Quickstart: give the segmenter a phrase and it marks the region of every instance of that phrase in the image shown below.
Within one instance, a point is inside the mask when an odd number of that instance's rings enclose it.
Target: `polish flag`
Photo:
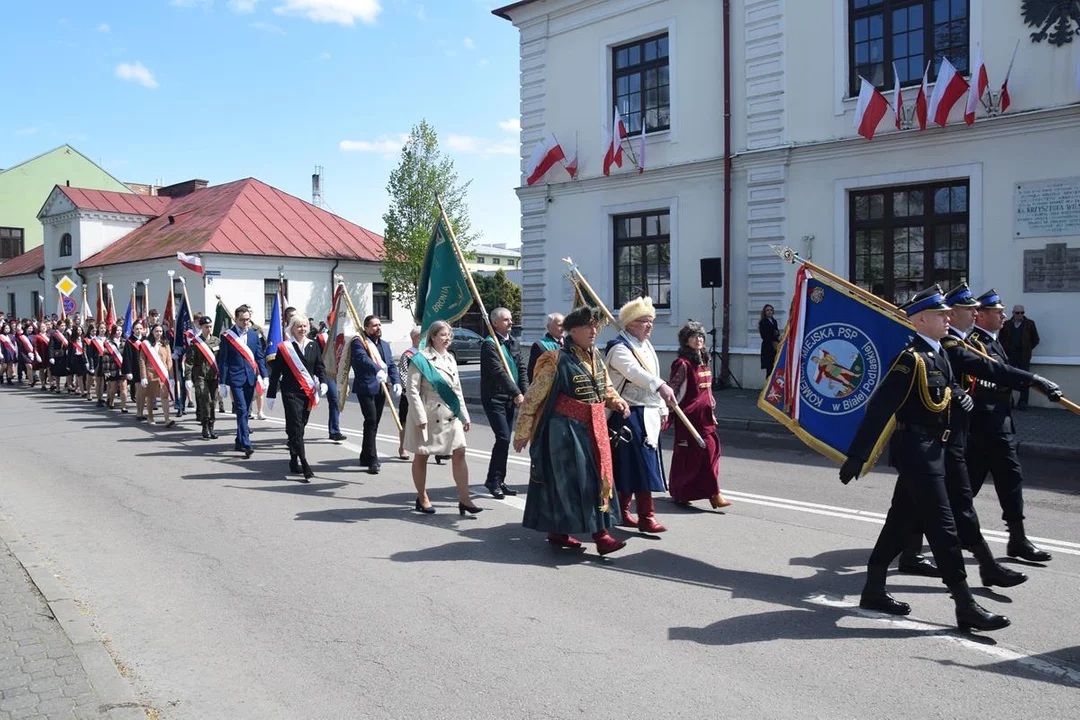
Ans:
[[[947,58],[942,58],[942,62],[933,92],[930,97],[929,106],[929,117],[937,124],[942,127],[946,126],[950,112],[955,105],[963,96],[969,87],[967,83]]]
[[[527,167],[528,174],[526,179],[527,185],[532,186],[542,178],[556,163],[565,160],[565,154],[553,133],[549,133],[537,143],[529,160]]]
[[[627,134],[625,126],[622,121],[617,106],[615,106],[614,111],[612,128],[605,154],[603,166],[603,173],[605,176],[610,175],[612,165],[622,168],[622,143]]]
[[[575,178],[578,167],[578,157],[575,149],[575,153],[572,159],[564,166],[571,179]]]
[[[854,125],[860,135],[871,141],[877,127],[889,108],[888,100],[874,86],[861,77],[861,87],[855,112]]]
[[[928,115],[928,72],[930,64],[928,63],[925,70],[920,88],[915,101],[915,114],[921,131],[926,130]]]
[[[1011,104],[1011,98],[1008,86],[1009,79],[1019,45],[1019,40],[1017,40],[1007,71],[1006,75],[1001,87],[1000,96],[1000,112],[1005,113]],[[1078,87],[1080,87],[1080,80],[1078,80]]]
[[[898,131],[902,129],[902,121],[903,99],[901,87],[901,83],[895,62],[893,63],[894,77],[894,97],[893,108],[895,119],[895,127]]]
[[[977,109],[980,101],[987,89],[989,83],[988,76],[980,45],[977,50],[975,65],[971,75],[974,80],[974,87],[969,90],[964,119],[969,126],[974,123]]]
[[[188,255],[182,252],[177,252],[177,259],[184,267],[194,272],[201,274],[203,273],[203,267],[201,258],[192,255]]]

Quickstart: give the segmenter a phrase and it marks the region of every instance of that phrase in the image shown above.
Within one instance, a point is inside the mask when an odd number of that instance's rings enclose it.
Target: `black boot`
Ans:
[[[214,424],[212,421],[208,423],[208,426],[210,439],[217,439],[218,437],[214,430]]]
[[[980,577],[983,587],[990,587],[997,586],[1004,587],[1012,587],[1026,582],[1028,578],[1026,574],[1018,572],[1004,566],[997,562],[985,541],[983,539],[980,544],[972,548],[971,551],[978,561],[980,569]]]
[[[878,566],[868,566],[866,583],[863,589],[859,605],[862,609],[873,610],[894,615],[908,615],[911,611],[910,605],[894,599],[885,589],[885,579],[887,568]]]
[[[207,440],[211,439],[211,436],[209,428],[209,422],[202,422],[202,438]]]
[[[909,536],[898,562],[898,569],[901,573],[931,577],[941,577],[940,572],[936,565],[929,559],[921,554],[923,537],[921,532]]]
[[[1007,546],[1007,554],[1011,557],[1015,557],[1032,562],[1046,562],[1052,559],[1052,555],[1048,552],[1038,548],[1031,543],[1026,536],[1023,521],[1007,522],[1009,533],[1009,540]]]
[[[957,624],[962,631],[968,632],[972,630],[990,631],[1005,628],[1011,624],[1006,616],[988,612],[975,601],[966,581],[948,587],[953,596],[956,607]]]
[[[307,462],[306,457],[302,457],[300,461],[301,463],[301,470],[303,474],[303,479],[300,481],[307,484],[315,474]]]
[[[301,470],[298,457],[296,453],[290,450],[290,465],[289,465],[291,473],[300,473]]]

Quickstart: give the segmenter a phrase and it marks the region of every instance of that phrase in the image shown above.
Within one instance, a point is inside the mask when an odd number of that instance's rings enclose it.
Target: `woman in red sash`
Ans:
[[[17,341],[9,323],[5,322],[0,327],[0,382],[3,382],[5,378],[8,385],[12,385],[14,372],[18,358],[18,354]]]
[[[154,425],[154,398],[160,398],[165,427],[173,427],[177,422],[170,418],[171,402],[170,392],[173,362],[170,348],[164,339],[164,330],[160,324],[155,324],[151,328],[148,338],[141,344],[139,361],[144,400],[146,404],[147,421],[149,425]]]
[[[732,503],[722,497],[719,484],[720,441],[716,430],[715,399],[712,393],[712,375],[709,365],[709,356],[705,349],[705,334],[701,323],[690,320],[681,328],[678,335],[680,346],[678,355],[672,364],[669,384],[679,400],[679,406],[705,441],[706,447],[702,449],[681,422],[674,422],[675,440],[669,477],[669,492],[676,504],[689,505],[691,501],[709,498],[712,508],[727,507]]]
[[[319,397],[325,396],[328,389],[320,345],[308,337],[310,330],[309,320],[298,314],[292,317],[288,327],[288,340],[277,345],[275,359],[269,369],[269,384],[266,396],[271,411],[280,386],[283,401],[290,458],[290,472],[304,474],[301,482],[308,483],[314,474],[307,461],[304,434],[311,410],[317,403]]]
[[[88,396],[87,379],[88,362],[87,351],[87,340],[84,329],[81,325],[73,324],[68,349],[67,365],[69,369],[73,392],[84,397]]]
[[[123,336],[123,327],[119,324],[114,324],[111,329],[108,337],[103,340],[104,352],[98,366],[99,379],[106,387],[107,392],[105,404],[111,410],[114,406],[114,398],[119,397],[121,413],[128,413],[127,406],[127,390],[126,379],[123,373],[123,350],[125,342]]]

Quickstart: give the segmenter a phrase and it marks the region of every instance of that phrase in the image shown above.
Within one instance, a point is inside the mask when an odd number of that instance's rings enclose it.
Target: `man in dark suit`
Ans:
[[[388,383],[392,386],[394,394],[401,395],[401,380],[388,343],[381,338],[381,322],[377,316],[369,315],[364,320],[363,336],[354,339],[350,351],[350,359],[354,375],[353,391],[357,396],[364,419],[363,426],[362,451],[359,459],[361,467],[367,467],[368,474],[378,474],[380,470],[376,441],[379,424],[385,403],[384,386]]]
[[[260,393],[268,388],[268,377],[263,346],[258,335],[251,327],[251,308],[245,304],[235,310],[235,325],[224,333],[219,349],[218,362],[222,380],[233,392],[234,410],[237,420],[237,434],[234,449],[243,452],[248,459],[254,453],[250,441],[248,414],[258,385]]]
[[[1041,342],[1035,322],[1026,317],[1025,307],[1021,305],[1015,305],[1012,312],[1012,318],[1003,324],[999,333],[999,341],[1007,354],[1010,365],[1026,371],[1030,369],[1030,365],[1034,348]],[[1027,408],[1029,400],[1029,388],[1025,387],[1019,391],[1019,398],[1016,409],[1023,410]]]
[[[955,601],[957,623],[961,629],[997,630],[1011,624],[1006,616],[989,613],[975,601],[968,584],[961,549],[945,481],[945,452],[950,433],[950,404],[969,410],[974,402],[959,386],[941,344],[949,329],[948,307],[939,288],[935,286],[918,294],[903,308],[918,334],[891,364],[890,369],[870,398],[865,415],[847,453],[847,458],[840,470],[840,478],[845,484],[859,476],[892,417],[897,420],[889,452],[899,474],[887,518],[868,561],[867,578],[859,603],[862,608],[897,615],[909,615],[910,606],[893,598],[885,589],[887,566],[899,555],[913,529],[921,528],[927,537],[942,576]]]
[[[555,312],[548,315],[546,319],[546,333],[540,340],[532,344],[527,367],[527,376],[529,383],[531,383],[536,362],[543,353],[552,350],[562,349],[563,343],[563,324],[564,316],[560,313]]]
[[[495,334],[487,336],[481,344],[481,400],[490,426],[495,436],[495,440],[484,485],[495,499],[501,499],[506,495],[516,495],[517,491],[505,485],[506,466],[516,408],[523,402],[528,383],[519,343],[511,334],[513,324],[511,311],[500,306],[490,313],[490,322]]]

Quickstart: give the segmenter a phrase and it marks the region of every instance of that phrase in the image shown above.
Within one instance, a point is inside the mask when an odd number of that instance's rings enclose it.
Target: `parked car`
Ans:
[[[455,357],[458,364],[464,364],[473,361],[479,362],[481,354],[481,345],[483,338],[474,331],[463,328],[454,328],[452,341],[449,350]]]

